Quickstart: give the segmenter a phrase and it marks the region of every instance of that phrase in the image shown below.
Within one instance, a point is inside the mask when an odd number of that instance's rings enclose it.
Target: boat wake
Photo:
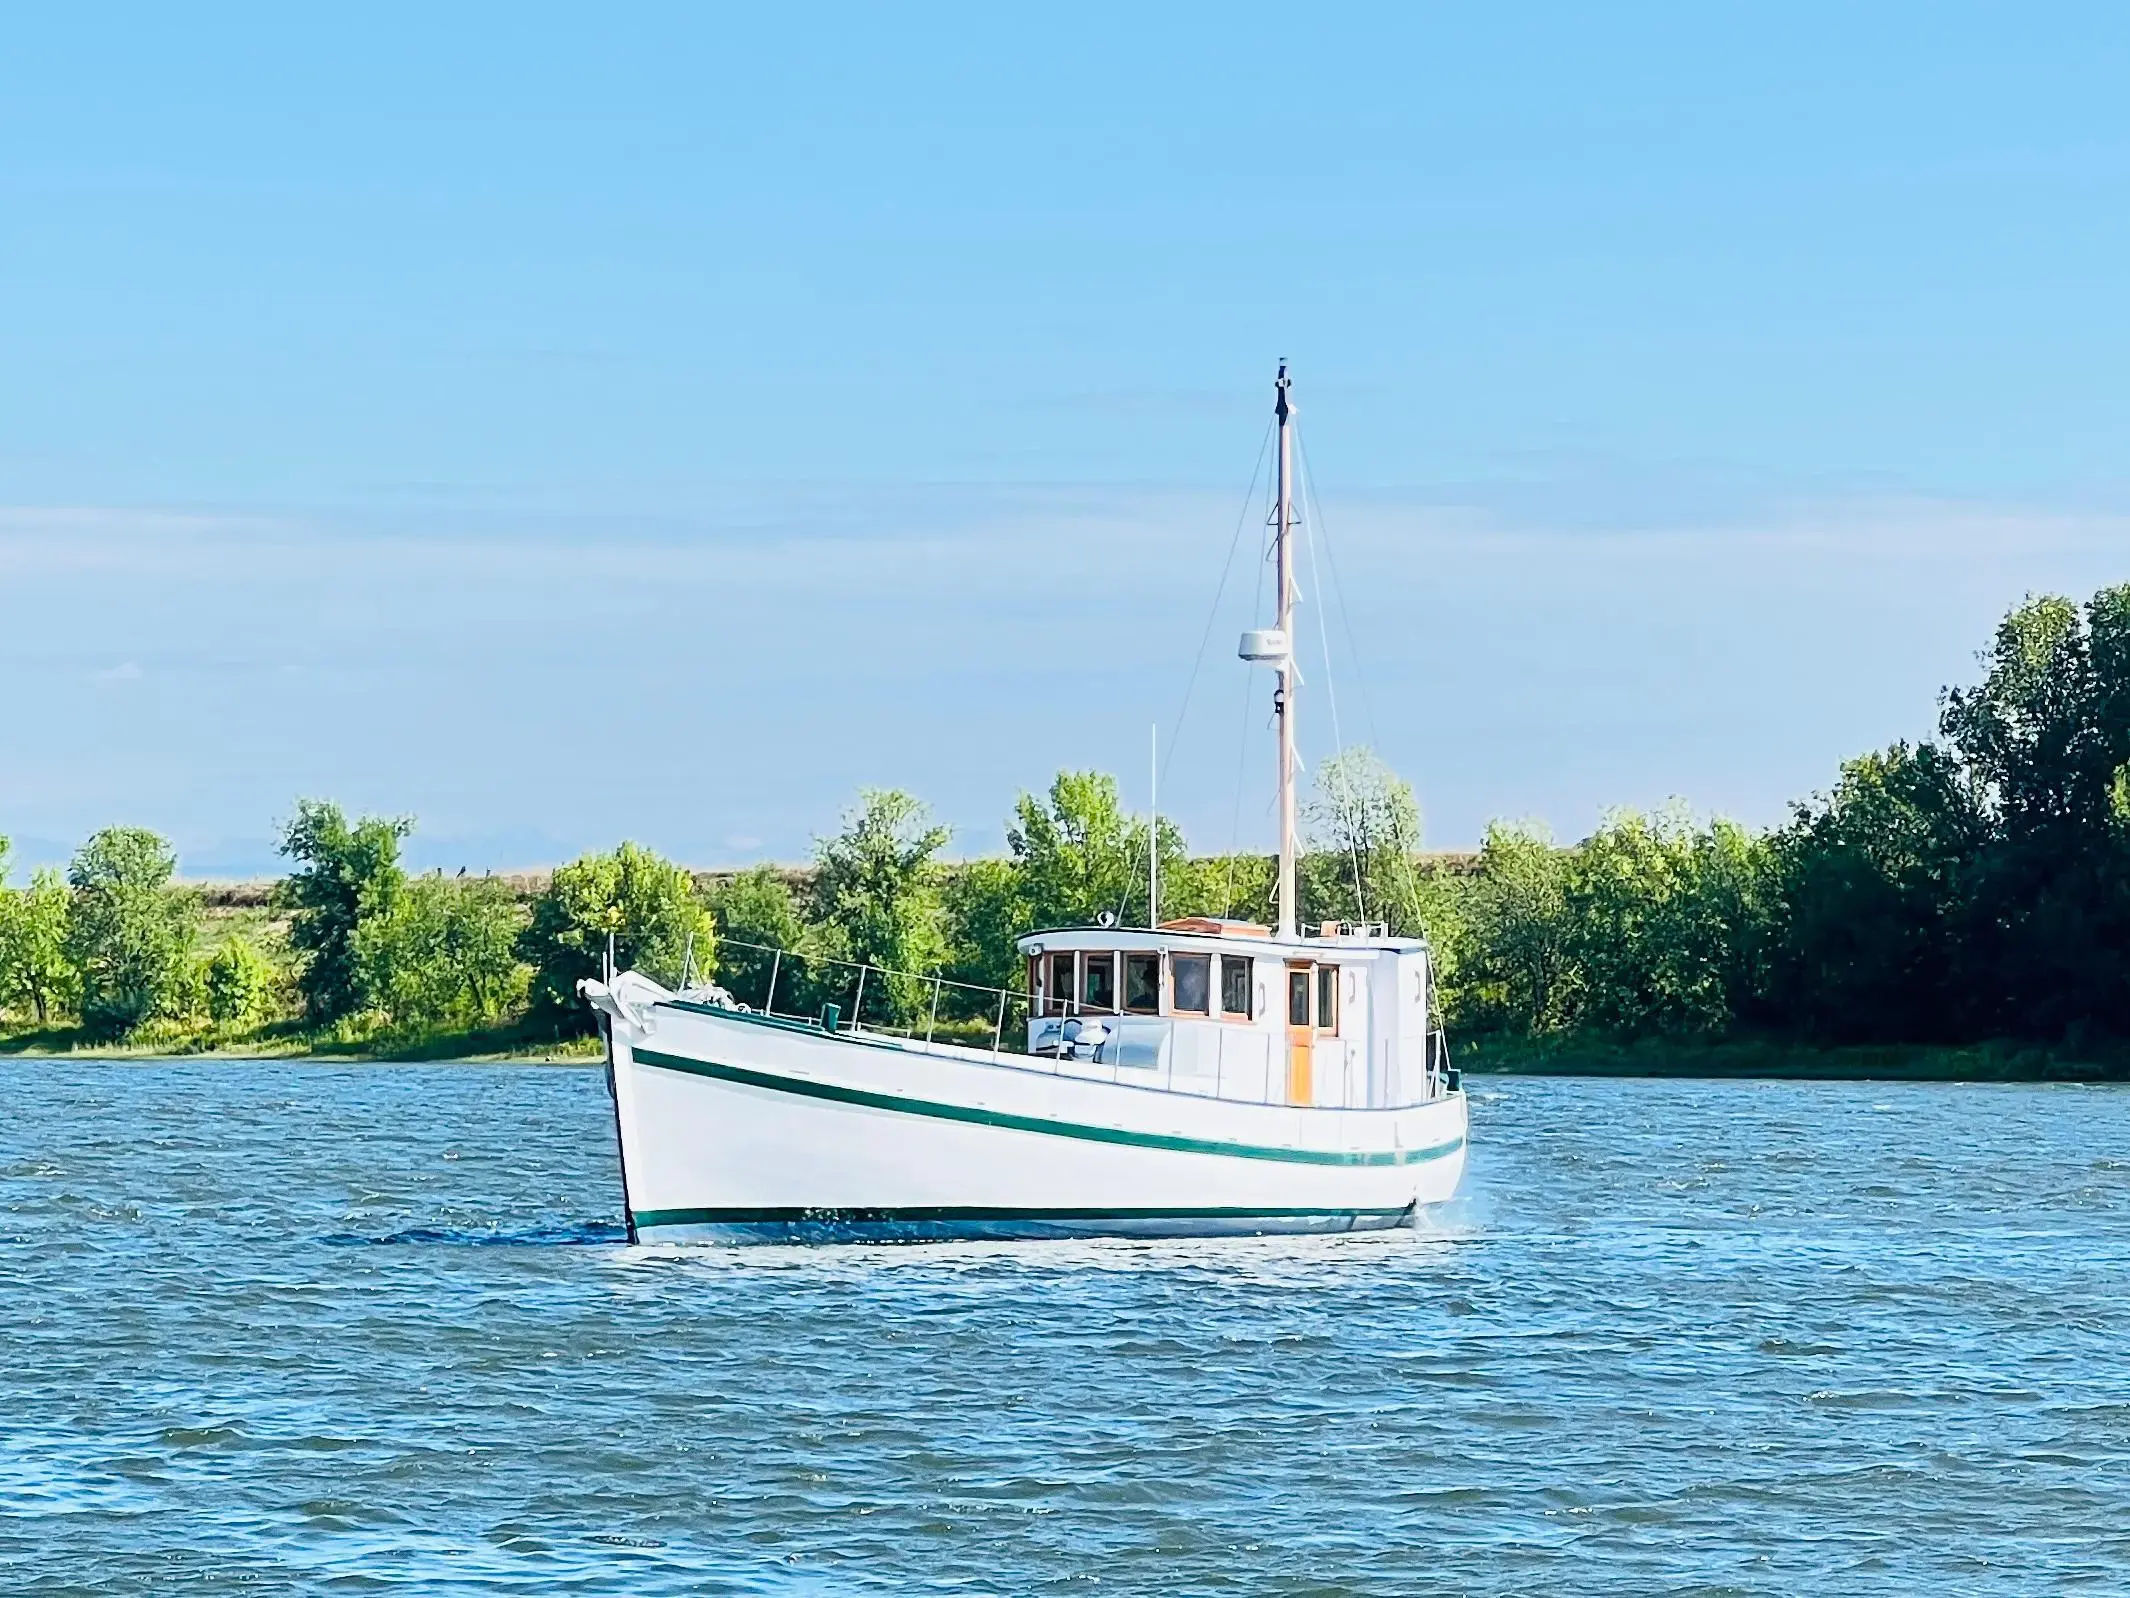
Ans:
[[[627,1241],[626,1228],[619,1222],[593,1220],[508,1229],[416,1226],[377,1236],[354,1233],[334,1233],[321,1240],[329,1246],[479,1246],[536,1247],[621,1244]]]

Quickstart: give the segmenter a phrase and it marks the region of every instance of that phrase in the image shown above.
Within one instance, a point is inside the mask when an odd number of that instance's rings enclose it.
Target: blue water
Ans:
[[[0,1581],[7,1592],[1039,1593],[2029,1592],[2130,1589],[2130,1093],[2110,1089],[1479,1080],[1468,1196],[1420,1232],[1340,1239],[659,1254],[622,1243],[609,1108],[595,1070],[529,1067],[14,1061],[0,1062]]]

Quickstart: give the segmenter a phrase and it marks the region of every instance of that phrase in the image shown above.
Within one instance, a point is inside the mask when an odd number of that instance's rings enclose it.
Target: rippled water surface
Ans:
[[[2062,1591],[2130,1589],[2130,1099],[2112,1089],[1481,1080],[1467,1196],[1421,1231],[1341,1240],[690,1252],[635,1250],[622,1243],[609,1108],[596,1070],[530,1067],[0,1061],[0,1590],[35,1592],[318,1591],[705,1593]]]

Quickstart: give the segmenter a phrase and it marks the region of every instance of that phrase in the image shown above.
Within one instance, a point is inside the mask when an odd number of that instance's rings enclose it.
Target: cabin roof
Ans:
[[[1208,918],[1189,918],[1152,928],[1082,926],[1034,930],[1016,939],[1016,948],[1024,955],[1055,950],[1176,950],[1318,957],[1338,953],[1362,954],[1423,952],[1427,946],[1423,938],[1360,935],[1279,939],[1266,928],[1248,923],[1217,923]],[[1248,930],[1219,932],[1194,930],[1198,925],[1240,927]]]

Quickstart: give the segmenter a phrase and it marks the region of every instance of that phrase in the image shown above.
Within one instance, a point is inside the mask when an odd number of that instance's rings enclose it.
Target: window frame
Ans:
[[[1163,990],[1163,959],[1160,950],[1122,950],[1122,973],[1119,990],[1119,1001],[1124,1014],[1160,1015]],[[1131,973],[1134,963],[1150,963],[1152,967],[1152,977],[1147,1002],[1142,1005],[1133,1004],[1131,997]]]
[[[1069,950],[1055,950],[1045,957],[1050,962],[1044,1008],[1047,1015],[1069,1015],[1077,1013],[1078,967],[1076,952]],[[1065,980],[1061,985],[1058,976],[1061,961],[1065,972]]]
[[[1211,1018],[1216,1014],[1212,1007],[1215,1001],[1213,989],[1212,955],[1208,953],[1186,952],[1172,954],[1168,961],[1170,973],[1169,993],[1171,1014]],[[1204,973],[1204,1007],[1196,1009],[1188,1008],[1181,1002],[1180,975],[1186,964],[1202,966]]]
[[[1315,996],[1314,964],[1301,963],[1287,966],[1286,1023],[1289,1030],[1314,1030]],[[1297,978],[1301,983],[1300,993],[1302,1016],[1296,1019]]]
[[[1335,964],[1319,964],[1316,968],[1315,1029],[1320,1035],[1339,1036],[1341,1020],[1343,968]],[[1328,1007],[1329,1021],[1325,1020]]]
[[[1232,954],[1224,952],[1220,954],[1220,1018],[1247,1021],[1253,1019],[1254,971],[1255,957],[1245,954]],[[1242,970],[1242,1009],[1234,1009],[1229,1006],[1229,975],[1232,967],[1239,965]]]
[[[1077,989],[1080,1013],[1121,1014],[1121,996],[1118,986],[1119,973],[1117,950],[1105,951],[1081,951],[1079,962],[1079,984]],[[1096,1000],[1089,989],[1098,970],[1107,966],[1109,996],[1106,1002]]]

